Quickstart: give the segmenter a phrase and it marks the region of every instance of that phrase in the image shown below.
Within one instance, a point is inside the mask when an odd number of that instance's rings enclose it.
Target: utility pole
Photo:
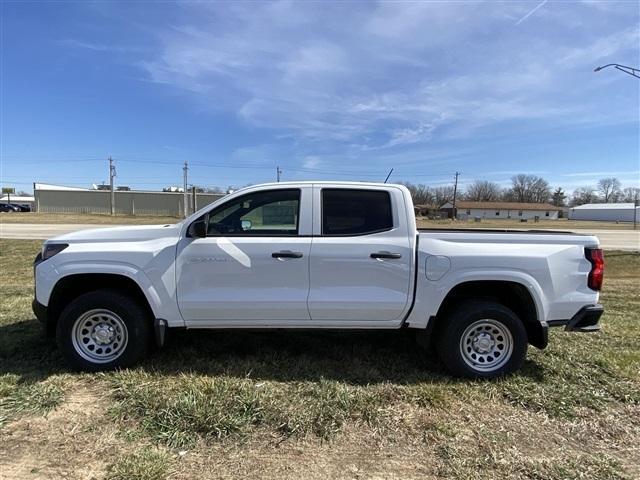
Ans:
[[[453,219],[455,220],[457,219],[456,210],[457,187],[458,183],[458,178],[460,174],[460,173],[456,171],[455,174],[454,192],[453,197],[453,206],[452,210],[453,214]]]
[[[192,185],[192,206],[193,212],[196,212],[197,210],[197,200],[196,196],[197,192],[197,187],[194,185]]]
[[[188,164],[185,160],[183,170],[183,215],[185,219],[188,215],[188,196],[187,192],[188,170]]]
[[[277,172],[276,170],[277,176],[277,181],[279,184],[281,176],[282,172],[282,171],[279,167],[278,165],[277,167]]]
[[[634,214],[633,218],[634,218],[633,222],[633,226],[634,230],[636,230],[637,224],[637,212],[639,204],[638,196],[638,192],[636,192],[634,200]]]
[[[116,169],[111,156],[109,158],[109,169],[110,191],[110,214],[115,216],[115,202],[114,183],[114,179],[116,175]]]

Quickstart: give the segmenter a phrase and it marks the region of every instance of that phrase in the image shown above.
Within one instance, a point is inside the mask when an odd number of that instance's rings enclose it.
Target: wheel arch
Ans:
[[[528,343],[540,349],[546,348],[548,341],[547,325],[541,321],[542,314],[531,291],[522,283],[511,280],[471,280],[457,284],[447,292],[434,317],[429,320],[428,327],[433,339],[437,338],[439,332],[446,323],[447,313],[455,306],[466,300],[485,300],[494,301],[503,305],[513,311],[523,323],[527,333]]]
[[[47,308],[47,320],[46,331],[48,336],[53,336],[61,313],[68,304],[79,296],[96,290],[107,289],[117,291],[135,299],[145,308],[150,319],[155,318],[155,314],[150,302],[140,285],[132,278],[126,275],[114,273],[75,273],[63,277],[58,280],[51,291]]]

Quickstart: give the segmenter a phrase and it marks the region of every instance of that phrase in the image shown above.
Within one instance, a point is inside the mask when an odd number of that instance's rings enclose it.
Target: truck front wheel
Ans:
[[[63,311],[57,323],[57,343],[64,356],[74,369],[86,371],[97,371],[128,367],[138,362],[147,353],[152,336],[150,319],[143,306],[133,299],[119,292],[110,290],[98,290],[81,295],[70,303]]]
[[[439,356],[447,368],[455,375],[473,378],[494,378],[514,372],[522,366],[527,352],[527,334],[521,320],[509,309],[499,303],[484,301],[470,301],[461,304],[449,311],[442,326],[437,344]]]

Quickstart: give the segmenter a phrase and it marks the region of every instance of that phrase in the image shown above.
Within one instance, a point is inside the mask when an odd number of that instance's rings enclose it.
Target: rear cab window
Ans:
[[[390,195],[388,191],[378,190],[324,188],[321,196],[322,200],[321,219],[323,236],[340,236],[365,235],[387,231],[393,229],[393,218]]]

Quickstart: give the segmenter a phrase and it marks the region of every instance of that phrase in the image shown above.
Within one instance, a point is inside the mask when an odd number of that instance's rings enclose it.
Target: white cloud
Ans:
[[[303,167],[305,168],[312,169],[317,167],[321,165],[322,162],[320,158],[316,156],[307,156],[304,158]]]
[[[608,87],[621,79],[591,73],[594,64],[605,58],[638,56],[638,23],[628,6],[626,21],[618,9],[610,13],[598,5],[550,3],[537,10],[536,17],[544,15],[545,23],[533,22],[534,16],[514,28],[514,24],[541,3],[438,2],[331,4],[300,2],[276,2],[243,4],[187,4],[183,7],[192,20],[184,20],[158,33],[162,51],[141,63],[153,81],[193,92],[198,105],[233,113],[250,127],[274,130],[276,138],[289,140],[303,157],[324,148],[340,153],[385,150],[389,153],[437,142],[486,135],[491,126],[509,127],[507,131],[605,125],[634,121],[638,114],[628,107],[629,99],[614,97]]]

